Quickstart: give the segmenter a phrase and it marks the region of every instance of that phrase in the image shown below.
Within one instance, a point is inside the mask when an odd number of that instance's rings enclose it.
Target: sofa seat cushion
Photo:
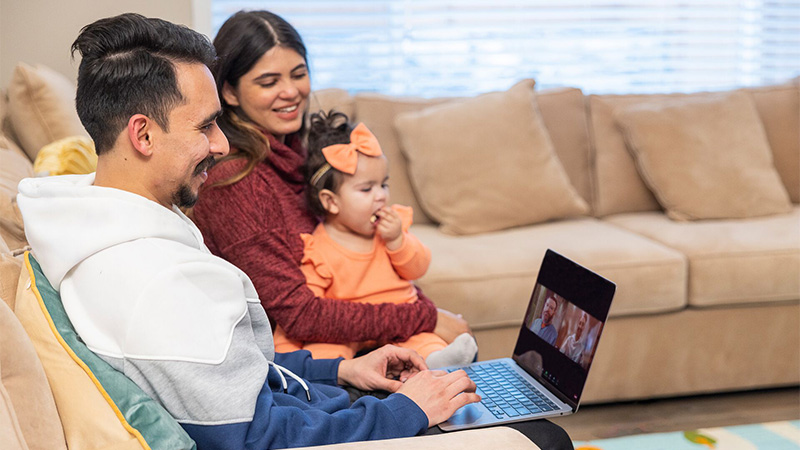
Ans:
[[[690,306],[713,306],[746,303],[779,301],[800,299],[800,212],[800,206],[794,206],[792,213],[749,219],[702,221],[689,223],[672,221],[661,213],[642,213],[617,215],[606,218],[609,222],[653,239],[679,251],[687,256],[689,262],[688,299]]]
[[[551,248],[617,283],[617,292],[611,310],[611,316],[653,313],[680,309],[686,306],[685,290],[687,267],[685,258],[678,252],[646,238],[593,218],[581,218],[471,236],[448,236],[429,225],[413,225],[411,231],[430,248],[433,256],[428,272],[417,283],[438,306],[462,314],[476,330],[521,324],[545,250]]]

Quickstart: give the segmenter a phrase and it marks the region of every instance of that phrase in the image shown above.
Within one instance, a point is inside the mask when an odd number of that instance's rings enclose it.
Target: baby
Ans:
[[[375,136],[362,124],[352,128],[345,114],[332,112],[312,114],[310,122],[309,149],[306,172],[308,205],[313,212],[324,219],[311,234],[300,235],[305,245],[302,267],[308,285],[317,297],[367,303],[408,303],[417,301],[417,291],[411,281],[421,277],[427,270],[431,257],[430,250],[408,231],[412,221],[412,208],[389,204],[388,165]],[[414,349],[424,358],[429,368],[467,364],[475,358],[478,346],[471,335],[464,333],[449,344],[433,333],[420,333],[403,342],[392,342],[399,346]],[[303,349],[310,351],[315,358],[353,358],[358,351],[384,344],[376,342],[313,343],[291,340],[278,326],[275,331],[276,352],[287,352]],[[359,322],[354,319],[350,326],[358,328]]]

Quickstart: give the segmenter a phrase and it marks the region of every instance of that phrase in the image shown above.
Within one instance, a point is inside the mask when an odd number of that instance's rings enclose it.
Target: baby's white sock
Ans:
[[[443,349],[429,354],[425,361],[430,370],[455,365],[465,365],[471,363],[474,359],[477,353],[478,348],[475,340],[469,333],[463,333],[456,338],[453,342]]]

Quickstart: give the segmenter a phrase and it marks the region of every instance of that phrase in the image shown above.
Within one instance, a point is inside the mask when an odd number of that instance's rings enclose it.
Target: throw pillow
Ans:
[[[474,234],[541,222],[549,220],[586,214],[589,207],[573,187],[556,155],[540,114],[533,91],[534,80],[524,80],[504,92],[496,92],[430,107],[421,111],[399,115],[395,121],[403,151],[408,160],[410,177],[418,193],[421,205],[431,217],[440,223],[442,231],[451,234]]]
[[[37,176],[46,176],[76,174],[86,174],[96,171],[97,157],[94,144],[91,139],[81,136],[74,136],[61,139],[44,146],[39,152],[34,162],[33,169]]]
[[[8,89],[8,112],[15,134],[31,161],[35,160],[36,155],[43,146],[58,139],[76,135],[87,135],[78,117],[75,107],[76,88],[71,81],[59,73],[42,65],[32,66],[19,62],[14,71]]]
[[[69,450],[94,448],[171,450],[196,449],[195,443],[166,410],[148,396],[135,384],[87,348],[80,339],[67,316],[58,293],[45,278],[37,261],[26,251],[23,273],[27,280],[21,278],[16,301],[16,314],[32,341],[47,375],[60,416]]]
[[[771,152],[764,129],[751,97],[741,92],[642,104],[618,110],[615,119],[623,131],[629,150],[633,153],[639,172],[671,219],[679,220],[742,218],[788,212],[791,208],[789,197],[774,166]]]

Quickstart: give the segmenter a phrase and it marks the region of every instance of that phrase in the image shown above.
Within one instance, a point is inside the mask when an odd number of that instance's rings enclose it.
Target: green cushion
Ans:
[[[196,445],[185,431],[163,407],[148,396],[130,379],[115,369],[86,347],[78,336],[65,311],[58,292],[51,285],[42,272],[40,266],[29,252],[26,257],[31,267],[34,281],[46,309],[60,336],[73,352],[88,368],[131,427],[138,431],[152,450],[173,450],[196,449]]]

